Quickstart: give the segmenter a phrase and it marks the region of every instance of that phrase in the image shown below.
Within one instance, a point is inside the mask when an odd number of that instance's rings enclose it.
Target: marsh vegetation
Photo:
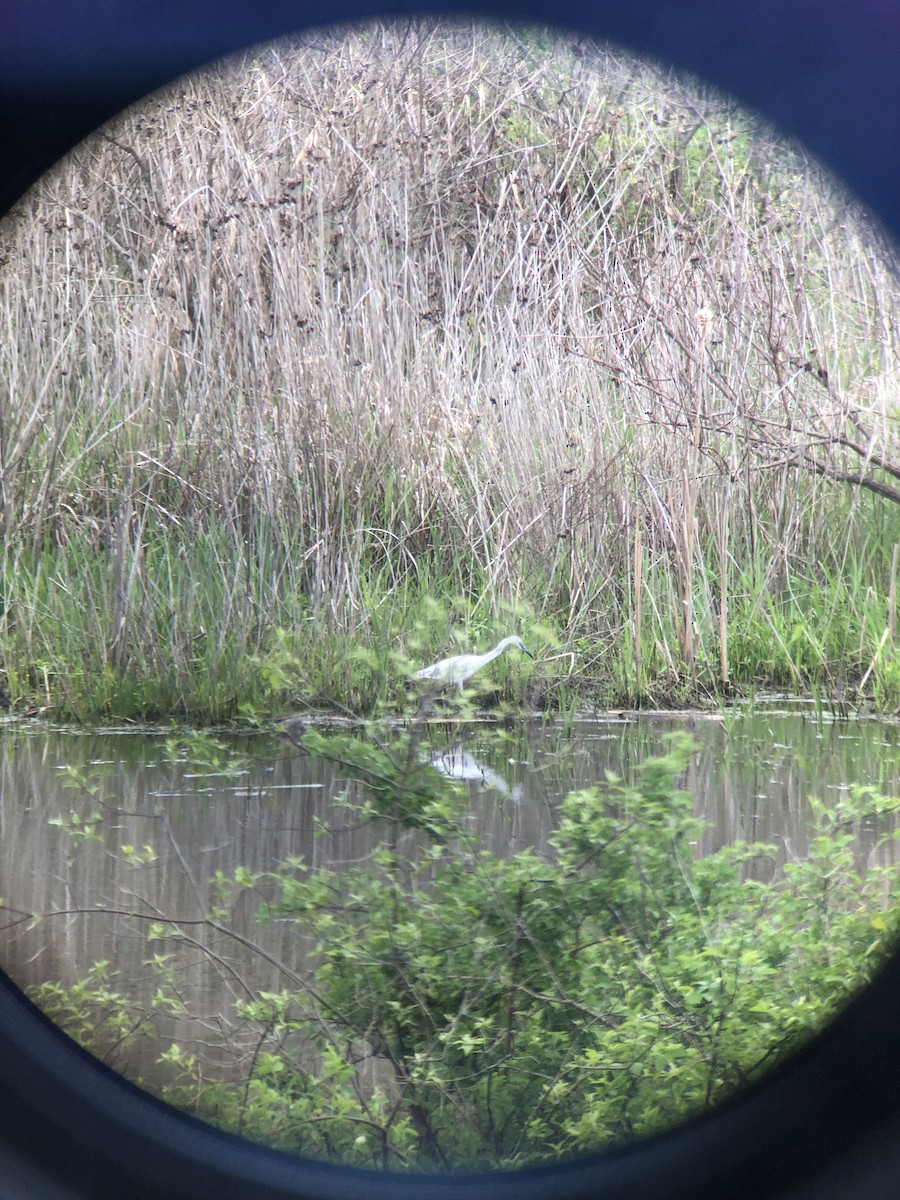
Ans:
[[[3,519],[0,661],[8,703],[80,718],[185,716],[200,722],[292,706],[343,705],[364,713],[401,702],[410,667],[520,633],[543,662],[514,689],[518,702],[565,707],[580,700],[652,705],[763,685],[863,695],[896,707],[900,686],[896,641],[899,499],[897,254],[829,179],[728,100],[606,49],[566,43],[542,33],[417,25],[317,34],[296,45],[262,49],[155,96],[83,144],[7,217],[0,239],[0,491]]]

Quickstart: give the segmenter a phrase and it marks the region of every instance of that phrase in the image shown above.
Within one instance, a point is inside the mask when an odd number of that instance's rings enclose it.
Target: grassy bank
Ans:
[[[3,510],[1,656],[7,702],[81,718],[185,716],[202,721],[331,702],[365,710],[403,703],[409,668],[516,630],[538,654],[534,668],[504,663],[493,676],[515,700],[565,707],[583,700],[656,703],[767,685],[842,694],[856,686],[887,709],[900,704],[896,611],[900,506],[891,495],[897,451],[898,305],[894,254],[831,184],[729,102],[602,49],[553,43],[544,34],[394,26],[259,52],[150,100],[81,147],[7,219],[0,237],[0,495]]]
[[[281,541],[236,543],[219,527],[188,539],[147,533],[123,579],[120,558],[93,553],[80,541],[42,553],[36,562],[7,560],[2,578],[7,602],[4,665],[8,703],[21,712],[36,709],[79,720],[185,717],[209,722],[292,710],[346,708],[365,714],[409,705],[411,671],[441,655],[490,646],[501,631],[520,629],[537,661],[502,660],[471,683],[488,703],[499,697],[523,706],[566,710],[580,704],[668,706],[764,688],[816,693],[831,702],[853,705],[864,697],[888,711],[900,703],[900,671],[889,635],[889,599],[871,584],[880,549],[874,540],[847,553],[842,563],[799,564],[785,571],[777,588],[756,562],[734,570],[728,583],[727,680],[722,679],[722,625],[709,593],[719,588],[714,565],[700,560],[695,613],[696,653],[689,669],[679,655],[679,593],[673,571],[645,565],[640,593],[610,586],[576,610],[570,623],[560,620],[552,602],[554,583],[564,595],[566,582],[533,573],[517,580],[511,594],[494,595],[486,571],[442,573],[439,563],[420,557],[409,577],[395,581],[386,565],[369,567],[355,589],[335,595],[323,609],[309,605],[301,545],[292,556]],[[880,565],[890,573],[889,546],[883,545]]]

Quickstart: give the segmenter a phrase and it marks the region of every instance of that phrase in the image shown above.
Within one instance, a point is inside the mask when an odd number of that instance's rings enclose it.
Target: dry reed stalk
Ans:
[[[635,527],[633,549],[633,584],[634,606],[633,631],[635,684],[638,697],[642,694],[643,685],[642,680],[642,595],[643,583],[642,578],[643,556],[641,541],[641,529],[639,515],[635,522]]]
[[[727,686],[729,682],[728,651],[728,528],[729,506],[726,502],[720,506],[718,529],[719,588],[718,618],[720,682]]]

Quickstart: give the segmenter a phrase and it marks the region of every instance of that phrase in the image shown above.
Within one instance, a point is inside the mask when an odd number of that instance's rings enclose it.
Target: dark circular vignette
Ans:
[[[0,1200],[201,1200],[383,1197],[392,1200],[532,1200],[603,1196],[612,1200],[722,1200],[727,1197],[767,1200],[876,1200],[900,1194],[900,958],[796,1059],[757,1088],[711,1114],[647,1143],[591,1160],[515,1173],[429,1176],[382,1175],[312,1163],[252,1145],[182,1116],[130,1085],[80,1050],[0,976]],[[542,22],[613,40],[691,70],[757,108],[826,163],[893,232],[900,237],[900,9],[889,0],[756,0],[556,0],[497,0],[489,6],[461,2],[423,9],[396,3],[384,7],[348,0],[331,6],[314,0],[91,0],[7,0],[0,10],[0,213],[64,153],[119,109],[190,69],[250,44],[316,24],[423,12]]]

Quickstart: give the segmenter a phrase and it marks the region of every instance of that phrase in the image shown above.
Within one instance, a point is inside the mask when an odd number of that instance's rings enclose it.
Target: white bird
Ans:
[[[490,651],[482,655],[466,654],[443,659],[417,672],[416,677],[422,679],[431,679],[443,684],[455,683],[461,691],[465,682],[475,673],[499,655],[511,645],[526,653],[529,657],[534,657],[518,636],[512,635],[503,639]]]

